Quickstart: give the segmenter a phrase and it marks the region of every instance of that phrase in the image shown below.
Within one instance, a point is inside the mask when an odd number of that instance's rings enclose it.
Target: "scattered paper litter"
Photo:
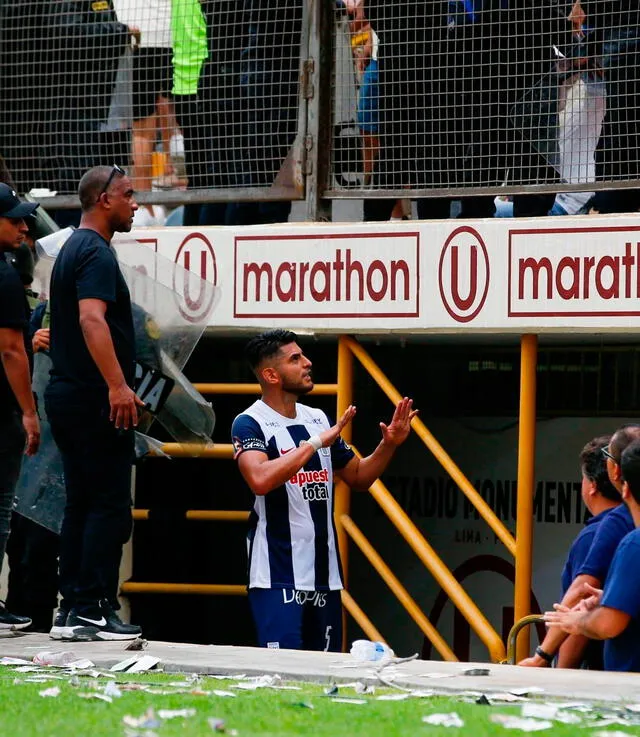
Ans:
[[[39,694],[42,697],[47,697],[54,698],[58,697],[61,691],[59,687],[56,686],[40,691]]]
[[[503,692],[498,692],[496,693],[487,693],[486,696],[491,702],[502,702],[509,703],[527,701],[524,697],[515,695],[511,693]]]
[[[582,724],[582,719],[576,714],[565,712],[558,712],[554,720],[566,724]]]
[[[369,684],[361,682],[357,682],[354,688],[356,694],[365,695],[371,695],[375,693],[375,687]]]
[[[128,658],[113,665],[109,670],[112,672],[120,672],[125,671],[135,663],[138,659],[139,655],[135,655]]]
[[[545,692],[545,689],[540,687],[533,686],[531,687],[526,687],[509,689],[508,692],[516,696],[525,696],[533,694],[541,694]]]
[[[420,674],[419,677],[423,678],[436,679],[441,679],[453,677],[455,674],[451,673],[433,672],[431,673]]]
[[[122,696],[122,692],[115,682],[111,681],[106,684],[103,690],[103,694],[112,698],[119,698]]]
[[[626,704],[624,708],[629,711],[635,713],[640,713],[640,704],[635,703],[637,704]]]
[[[391,694],[385,694],[377,696],[375,700],[386,701],[401,701],[409,698],[410,694],[408,693],[393,693]]]
[[[63,666],[59,666],[67,669],[76,670],[84,670],[95,667],[95,664],[89,659],[84,658],[82,659],[78,659],[67,664]]]
[[[527,703],[522,706],[521,711],[521,716],[526,718],[555,719],[559,710],[556,704],[547,704]]]
[[[32,658],[32,664],[44,666],[66,666],[74,661],[78,661],[78,657],[73,651],[41,651]]]
[[[130,673],[142,672],[147,671],[153,668],[160,662],[160,658],[155,656],[147,655],[143,655],[130,667],[129,667],[127,672]]]
[[[409,696],[416,698],[429,698],[434,696],[436,692],[430,689],[428,690],[423,690],[417,689],[409,692]]]
[[[352,698],[346,697],[332,697],[331,700],[334,703],[345,703],[350,704],[363,705],[367,704],[367,700],[363,699]]]
[[[501,714],[493,714],[489,716],[491,721],[502,726],[507,729],[515,729],[526,732],[542,731],[551,728],[553,725],[551,721],[545,720],[540,720],[532,718],[523,718],[511,715]]]
[[[134,717],[130,715],[125,715],[121,721],[127,726],[135,728],[151,729],[160,727],[162,723],[159,719],[157,719],[153,708],[149,708],[144,714],[139,717]]]
[[[211,692],[215,695],[221,697],[231,697],[236,698],[238,695],[234,693],[229,691],[217,689],[215,689]]]
[[[176,718],[188,718],[193,716],[196,714],[196,710],[193,708],[187,708],[183,709],[175,710],[162,709],[158,710],[157,714],[161,719],[166,720],[170,720]]]
[[[107,703],[112,703],[113,700],[112,697],[103,693],[93,692],[85,692],[81,693],[78,693],[78,697],[86,699],[94,699],[103,701]]]
[[[220,680],[243,680],[247,678],[246,674],[229,675],[219,674],[209,675],[205,677]]]
[[[263,675],[255,678],[247,679],[244,681],[231,685],[231,688],[243,690],[255,690],[261,688],[281,688],[281,683],[282,679],[279,675],[276,674],[272,675]]]
[[[51,674],[46,674],[48,675],[33,676],[23,679],[23,683],[44,683],[48,682],[52,680],[66,680],[63,676],[59,676]]]
[[[23,659],[6,656],[0,659],[0,665],[31,665],[32,661],[27,660]]]
[[[42,672],[42,667],[38,666],[30,665],[23,665],[16,668],[13,672],[22,673]]]
[[[614,725],[630,726],[630,721],[617,717],[605,717],[588,723],[586,726],[591,727],[602,727]]]
[[[450,713],[437,713],[422,717],[422,722],[430,725],[447,727],[460,728],[464,727],[464,722],[457,713],[454,712]]]
[[[619,730],[612,730],[614,731],[606,730],[601,730],[593,733],[593,737],[633,737],[632,733],[626,732]]]

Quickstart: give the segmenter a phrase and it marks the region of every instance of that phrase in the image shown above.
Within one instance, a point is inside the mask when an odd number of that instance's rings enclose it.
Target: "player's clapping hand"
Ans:
[[[322,447],[330,447],[337,439],[345,426],[352,420],[356,413],[356,406],[350,405],[336,423],[336,424],[327,430],[319,434],[319,436],[322,441]]]
[[[572,610],[565,606],[560,604],[554,604],[554,611],[545,612],[544,619],[547,627],[556,627],[561,629],[569,634],[580,634],[580,630],[578,626],[584,615],[584,611]]]
[[[396,447],[402,444],[406,439],[410,431],[410,424],[414,417],[418,414],[418,410],[413,410],[413,400],[405,397],[397,404],[391,421],[388,426],[384,423],[380,422],[380,427],[382,434],[384,443]]]

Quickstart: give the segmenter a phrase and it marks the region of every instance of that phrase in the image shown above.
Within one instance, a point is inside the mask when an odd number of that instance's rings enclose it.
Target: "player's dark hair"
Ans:
[[[623,478],[628,486],[632,496],[636,502],[640,503],[640,440],[636,439],[627,446],[622,453],[620,462]]]
[[[97,166],[88,170],[82,177],[78,186],[78,194],[83,212],[87,211],[94,207],[99,199],[104,187],[112,172],[113,167],[107,166]]]
[[[640,439],[640,424],[636,423],[630,423],[622,426],[614,432],[609,443],[609,451],[619,465],[624,449],[633,442]]]
[[[594,483],[598,492],[605,498],[618,502],[620,501],[620,495],[609,479],[607,469],[606,458],[602,452],[602,448],[607,447],[612,436],[607,435],[603,435],[592,439],[584,446],[580,454],[581,471],[585,477]]]
[[[261,365],[262,361],[277,354],[281,347],[297,341],[297,336],[293,331],[282,329],[274,329],[262,333],[256,336],[249,341],[245,347],[245,356],[253,372]]]

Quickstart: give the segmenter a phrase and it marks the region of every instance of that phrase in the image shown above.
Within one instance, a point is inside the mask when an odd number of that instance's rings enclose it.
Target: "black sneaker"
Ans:
[[[79,614],[75,608],[70,610],[62,636],[63,640],[86,641],[115,640],[133,640],[140,636],[142,632],[139,626],[122,623],[115,611],[108,605],[104,604],[99,607]]]
[[[67,610],[60,608],[57,613],[52,627],[49,632],[49,638],[56,640],[61,640],[66,630],[66,624],[69,612]]]
[[[31,618],[12,614],[6,610],[4,603],[0,602],[0,630],[16,631],[21,630],[30,626],[32,622]]]

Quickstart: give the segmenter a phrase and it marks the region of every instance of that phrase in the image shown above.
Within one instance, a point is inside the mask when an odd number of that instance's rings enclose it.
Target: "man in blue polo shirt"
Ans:
[[[635,440],[623,451],[620,463],[623,478],[622,487],[622,497],[632,516],[635,528],[624,537],[617,549],[602,592],[595,590],[593,595],[571,610],[561,605],[556,605],[556,611],[545,613],[545,620],[550,628],[599,640],[604,640],[604,662],[606,671],[640,672],[640,571],[637,564],[640,553],[640,466],[640,441]]]
[[[610,511],[600,524],[585,560],[562,599],[560,605],[569,608],[576,606],[581,600],[593,594],[593,588],[600,587],[606,578],[618,545],[627,533],[634,529],[634,523],[629,510],[625,503]],[[629,424],[621,427],[614,433],[608,447],[601,449],[607,461],[607,472],[612,484],[622,494],[622,474],[620,466],[620,459],[625,448],[635,441],[640,439],[640,424]],[[545,667],[550,665],[568,635],[561,628],[553,628],[547,634],[533,656],[520,662],[519,665],[531,667]]]
[[[129,292],[110,243],[115,232],[129,232],[137,206],[131,182],[122,168],[101,166],[90,169],[80,180],[78,191],[82,210],[81,226],[68,239],[57,258],[52,272],[50,301],[52,378],[45,392],[45,407],[55,441],[62,455],[67,498],[60,540],[60,586],[63,600],[50,635],[53,639],[111,640],[133,639],[140,634],[140,627],[122,623],[116,613],[118,574],[123,546],[131,533],[131,468],[134,457],[134,427],[137,423],[137,407],[143,404],[133,392],[135,351],[133,319]]]

